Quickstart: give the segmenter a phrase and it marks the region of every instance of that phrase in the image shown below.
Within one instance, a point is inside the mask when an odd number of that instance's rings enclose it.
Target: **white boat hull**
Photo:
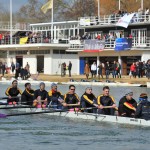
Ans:
[[[150,127],[150,120],[147,121],[143,119],[129,118],[127,117],[113,116],[106,115],[96,114],[77,112],[71,112],[65,111],[67,112],[57,112],[45,113],[45,115],[55,116],[68,117],[66,118],[76,119],[93,120],[100,122],[105,122],[114,123],[125,124],[134,125],[145,126]],[[40,108],[23,108],[19,109],[13,109],[13,111],[16,110],[14,111],[25,112],[29,113],[32,112],[38,112],[49,111],[49,109],[45,110],[43,110]]]

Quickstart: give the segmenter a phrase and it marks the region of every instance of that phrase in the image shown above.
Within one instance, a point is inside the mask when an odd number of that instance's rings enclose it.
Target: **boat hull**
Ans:
[[[92,120],[100,122],[107,122],[111,123],[126,124],[132,125],[145,126],[150,127],[150,120],[146,121],[148,120],[133,118],[132,118],[116,116],[104,115],[91,113],[77,112],[71,112],[68,111],[64,112],[55,112],[45,113],[45,115],[54,116],[58,116],[65,117],[73,119],[91,120]],[[11,110],[11,113],[18,111],[19,112],[25,112],[29,113],[36,112],[40,112],[49,111],[50,109],[33,108],[23,108],[19,109],[18,108]],[[57,111],[59,111],[58,109]]]

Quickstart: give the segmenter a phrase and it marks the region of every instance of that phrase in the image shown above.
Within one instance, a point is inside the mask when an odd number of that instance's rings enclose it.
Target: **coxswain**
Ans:
[[[43,107],[41,108],[45,108],[47,104],[48,97],[48,93],[45,89],[45,83],[43,82],[41,82],[39,86],[41,88],[36,90],[35,89],[34,95],[34,97],[33,100],[34,98],[33,105],[34,106],[39,108]]]
[[[97,109],[94,109],[99,106],[96,104],[97,102],[97,100],[95,96],[92,92],[92,87],[88,87],[85,89],[85,93],[81,96],[81,105],[82,109],[81,110],[85,111],[83,112],[93,113],[97,113]]]
[[[125,96],[122,97],[119,102],[119,108],[118,106],[119,115],[123,117],[133,117],[135,116],[136,106],[137,108],[137,103],[133,98],[133,91],[129,89],[127,89],[125,93]]]
[[[15,104],[19,102],[19,97],[16,97],[20,94],[21,96],[22,92],[17,86],[18,84],[17,80],[15,80],[12,82],[12,86],[8,87],[6,91],[5,90],[5,94],[8,96],[7,103],[10,105]]]
[[[69,88],[69,92],[64,95],[64,103],[63,104],[64,108],[72,109],[71,108],[73,109],[80,106],[80,100],[78,96],[75,92],[75,86],[74,85],[70,85]]]
[[[110,115],[114,115],[116,108],[117,110],[116,106],[116,103],[114,98],[112,97],[114,96],[109,95],[109,92],[110,90],[108,86],[104,86],[106,87],[103,87],[103,94],[99,95],[97,99],[98,109],[98,113],[101,114]]]
[[[21,98],[21,102],[26,105],[33,105],[33,103],[34,91],[31,87],[31,84],[29,83],[25,83],[25,89],[23,93],[22,94]]]
[[[60,91],[57,90],[57,84],[53,83],[51,85],[51,89],[48,93],[49,98],[48,101],[49,108],[51,106],[56,109],[62,109],[62,103],[64,102],[63,98],[64,98]]]
[[[135,113],[135,117],[138,118],[145,119],[146,120],[150,120],[150,102],[148,101],[148,97],[146,93],[141,93],[139,98],[139,102]]]

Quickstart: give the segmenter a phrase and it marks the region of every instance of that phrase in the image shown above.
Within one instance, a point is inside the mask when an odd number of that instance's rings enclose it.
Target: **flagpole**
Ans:
[[[54,1],[52,0],[52,5],[51,14],[52,12],[51,17],[51,38],[53,42],[53,18],[54,12],[52,11],[54,11],[53,7],[54,5]]]
[[[120,0],[119,1],[119,11],[121,8]]]
[[[141,0],[141,8],[143,11],[143,0]]]
[[[98,0],[98,16],[100,16],[100,0]]]
[[[12,44],[12,0],[10,0],[10,44]]]

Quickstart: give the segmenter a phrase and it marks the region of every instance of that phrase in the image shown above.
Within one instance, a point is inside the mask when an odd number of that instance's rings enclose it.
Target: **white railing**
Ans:
[[[96,17],[98,16],[86,17],[80,17],[79,20],[79,25],[81,26],[85,26],[98,25],[96,26],[105,25],[113,25],[117,23],[118,21],[122,16],[121,16],[117,14],[110,14],[112,15],[107,15]],[[147,23],[150,23],[150,15],[148,15],[144,14],[144,15],[137,13],[136,12],[130,23],[131,24]]]
[[[63,38],[56,39],[52,39],[48,37],[28,37],[28,39],[26,39],[28,40],[22,39],[26,41],[22,42],[25,44],[49,44],[47,43],[52,44],[68,44],[69,42],[69,40],[67,39],[61,39]],[[10,37],[9,35],[5,37],[4,36],[1,40],[0,38],[0,46],[3,45],[10,45],[11,43]],[[21,40],[21,38],[25,38],[23,37],[13,37],[12,40],[12,44],[14,45],[22,43]]]
[[[132,41],[132,48],[150,48],[150,37],[143,37],[139,38],[133,38]],[[69,44],[69,49],[72,50],[83,50],[84,48],[84,40],[72,40]],[[115,47],[115,40],[107,39],[109,40],[105,40],[105,49],[114,49]]]
[[[29,30],[32,28],[28,25],[30,24],[22,23],[13,23],[12,26],[12,30]],[[8,22],[0,22],[0,30],[6,30],[4,31],[9,30],[11,29],[10,23]]]

